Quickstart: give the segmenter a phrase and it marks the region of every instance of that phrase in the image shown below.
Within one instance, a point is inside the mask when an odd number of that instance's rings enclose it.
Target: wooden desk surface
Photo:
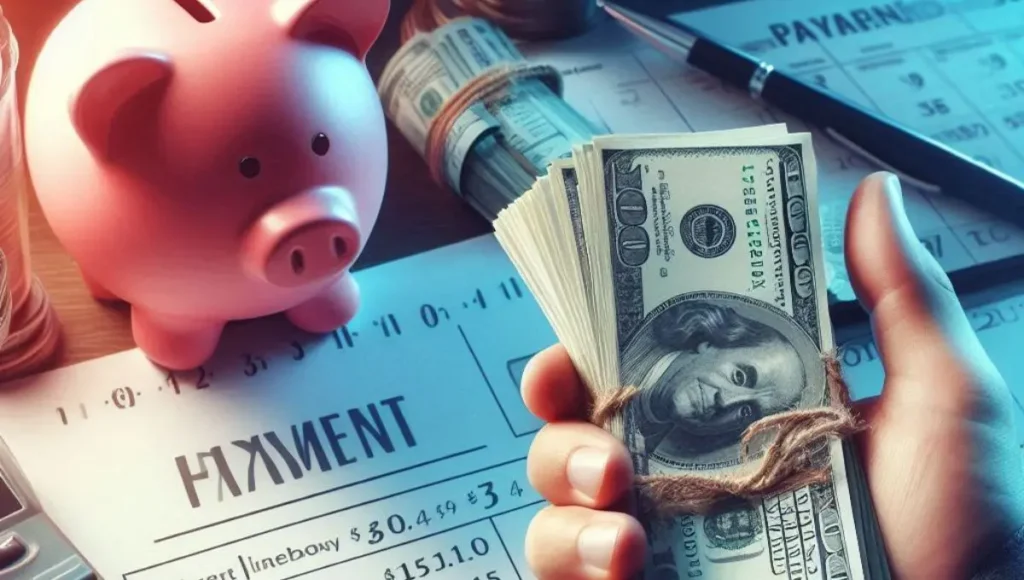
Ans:
[[[359,269],[452,243],[491,231],[490,225],[458,199],[444,192],[432,182],[420,157],[389,123],[389,180],[379,220],[355,269]],[[128,308],[97,303],[87,292],[74,264],[53,235],[33,198],[29,215],[32,266],[48,291],[64,328],[64,343],[60,353],[50,366],[54,368],[133,348]],[[18,39],[21,52],[17,80],[23,108],[24,97],[34,60],[50,31],[78,0],[0,0],[0,4]],[[398,22],[407,10],[410,0],[393,0],[391,16],[386,30],[368,59],[368,65],[375,78],[383,68],[387,58],[398,48]]]

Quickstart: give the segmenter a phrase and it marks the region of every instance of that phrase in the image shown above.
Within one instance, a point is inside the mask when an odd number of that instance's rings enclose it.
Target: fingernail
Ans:
[[[930,279],[947,290],[952,291],[951,281],[938,261],[928,250],[920,240],[914,230],[906,213],[902,189],[898,177],[890,174],[887,178],[884,189],[888,198],[893,221],[893,226],[900,237],[903,244],[904,255],[922,279]]]
[[[884,190],[888,200],[893,221],[893,226],[904,242],[908,244],[908,248],[914,248],[919,244],[916,234],[913,229],[906,214],[902,188],[897,176],[890,174],[885,178]]]
[[[618,526],[611,524],[592,524],[581,531],[577,541],[577,547],[580,559],[585,565],[599,570],[606,571],[610,569],[619,530]]]
[[[520,395],[524,397],[525,389],[521,386],[527,383],[532,375],[534,362],[536,358],[535,356],[527,360],[526,364],[524,365],[521,373],[519,382],[520,388]]]
[[[569,457],[567,471],[567,476],[574,489],[593,500],[597,498],[602,486],[609,457],[607,452],[592,447],[583,447],[573,452]]]
[[[883,188],[888,202],[893,228],[899,238],[903,255],[918,272],[922,271],[922,259],[921,252],[923,248],[910,222],[905,210],[902,187],[897,176],[890,174],[885,179]]]

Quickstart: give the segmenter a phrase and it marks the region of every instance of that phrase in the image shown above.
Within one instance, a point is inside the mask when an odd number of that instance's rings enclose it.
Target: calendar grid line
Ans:
[[[863,55],[846,61],[837,61],[842,66],[864,64],[890,57],[901,56],[905,54],[923,50],[934,50],[946,46],[955,45],[977,39],[988,39],[993,36],[1007,34],[1020,33],[1024,33],[1024,27],[1016,27],[998,31],[982,32],[951,38],[935,44],[927,44],[919,46],[910,46],[902,48],[892,48],[889,52]]]
[[[691,132],[696,131],[693,125],[675,102],[670,97],[655,74],[654,75],[640,57],[638,51],[633,50],[629,53],[663,96],[668,104],[672,107],[682,122],[688,127]]]
[[[1024,155],[1014,146],[1013,142],[1005,138],[1003,134],[995,130],[995,127],[985,113],[970,99],[962,92],[955,82],[937,66],[927,58],[921,59],[927,67],[928,65],[949,87],[953,91],[963,100],[968,108],[983,121],[987,123],[992,131],[1008,148],[1020,161],[1024,162]]]

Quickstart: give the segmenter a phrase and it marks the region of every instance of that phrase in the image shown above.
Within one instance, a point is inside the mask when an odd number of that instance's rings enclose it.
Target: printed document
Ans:
[[[107,580],[339,580],[532,580],[524,555],[524,540],[531,518],[546,505],[527,480],[526,457],[540,423],[523,405],[519,388],[529,357],[556,341],[543,315],[493,236],[484,236],[357,273],[364,302],[354,322],[332,334],[314,337],[297,331],[279,317],[230,325],[219,352],[207,365],[189,372],[165,372],[134,350],[32,377],[0,391],[0,433],[20,462],[48,513]],[[963,130],[963,148],[1019,174],[1021,138],[1008,120],[1023,103],[1011,91],[1024,91],[1020,41],[1001,27],[1024,25],[1018,2],[906,24],[883,4],[788,0],[729,6],[692,15],[693,22],[771,55],[775,61],[904,116],[920,115],[919,126],[935,134]],[[565,72],[567,95],[595,121],[621,132],[683,131],[772,122],[778,117],[694,71],[681,70],[657,53],[611,30],[602,44],[586,38],[536,49]],[[917,192],[908,200],[919,234],[949,269],[1022,251],[1024,238],[1015,228],[941,198]],[[1024,339],[1024,282],[963,298],[971,323],[1014,393],[1019,443],[1024,443],[1024,372],[1017,347]],[[884,375],[868,327],[837,329],[843,364],[855,399],[879,393]],[[819,164],[830,166],[826,196],[838,212],[867,167],[818,136]],[[909,46],[907,29],[934,27],[914,36],[924,44]],[[949,6],[933,2],[899,2],[901,6]]]
[[[674,17],[732,46],[744,49],[801,79],[823,86],[1024,181],[1024,3],[993,0],[928,0],[882,3],[858,0],[759,0],[730,4]],[[878,168],[796,119],[765,106],[707,74],[671,59],[610,20],[589,34],[566,42],[522,46],[530,61],[552,64],[564,74],[566,100],[604,132],[633,133],[705,131],[785,122],[791,131],[812,130],[815,139],[828,284],[834,300],[854,300],[843,262],[843,224],[848,203],[860,178]],[[921,241],[949,272],[1024,254],[1024,230],[952,198],[928,193],[905,182],[906,207]]]

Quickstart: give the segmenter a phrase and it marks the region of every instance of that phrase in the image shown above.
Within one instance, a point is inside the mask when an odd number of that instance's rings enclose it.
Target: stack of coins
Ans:
[[[0,186],[0,250],[5,254],[5,282],[3,290],[6,295],[8,333],[6,339],[0,346],[0,381],[16,378],[40,370],[56,351],[60,341],[60,327],[48,296],[39,280],[31,274],[28,250],[26,201],[28,194],[27,182],[23,162],[18,162],[15,169]],[[0,149],[6,148],[6,143],[0,143]],[[1,159],[0,166],[7,160]]]
[[[22,135],[15,78],[18,60],[18,46],[8,21],[0,15],[0,128],[0,249],[5,257],[3,288],[0,295],[7,294],[6,298],[0,298],[1,312],[7,312],[2,317],[9,328],[6,338],[0,345],[0,381],[16,378],[40,370],[56,351],[60,342],[60,326],[47,295],[40,282],[31,274],[27,225],[28,211],[29,181],[23,151]]]
[[[492,22],[512,38],[531,41],[537,41],[561,39],[582,34],[591,28],[598,14],[596,0],[415,0],[402,23],[401,34],[403,43],[419,32],[429,32],[459,17],[468,16],[482,18]]]
[[[0,250],[0,348],[1,350],[9,334],[12,311],[12,297],[7,286],[7,264],[6,257]]]

